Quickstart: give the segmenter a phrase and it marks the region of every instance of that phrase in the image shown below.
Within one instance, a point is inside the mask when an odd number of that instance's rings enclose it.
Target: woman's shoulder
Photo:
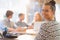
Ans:
[[[44,21],[43,24],[47,24],[45,25],[49,24],[50,25],[54,24],[58,24],[58,22],[56,21]]]
[[[52,28],[50,27],[55,26],[59,24],[58,22],[54,21],[45,21],[45,22],[41,24],[41,28],[50,28],[48,27]]]

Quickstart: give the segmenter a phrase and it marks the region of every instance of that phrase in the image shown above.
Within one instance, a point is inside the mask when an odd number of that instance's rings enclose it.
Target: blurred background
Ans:
[[[23,13],[27,16],[25,16],[25,20],[23,20],[27,23],[31,23],[33,20],[34,15],[36,11],[40,12],[41,14],[42,8],[43,3],[51,1],[49,0],[0,0],[0,21],[4,19],[5,17],[6,11],[8,10],[12,10],[14,13],[12,20],[13,21],[15,22],[18,21],[18,15],[19,13]],[[60,21],[60,0],[55,0],[56,2],[56,15],[55,13],[56,19],[59,23]]]

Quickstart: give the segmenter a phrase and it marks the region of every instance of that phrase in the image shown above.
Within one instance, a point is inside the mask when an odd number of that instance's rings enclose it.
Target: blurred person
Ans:
[[[19,17],[19,21],[15,23],[18,25],[16,26],[27,27],[29,26],[24,22],[23,21],[25,17],[26,16],[22,13],[21,13],[17,16]]]
[[[36,12],[34,19],[35,22],[39,22],[42,21],[42,18],[39,12]]]
[[[42,18],[39,12],[36,12],[34,18],[34,20],[32,21],[37,22],[41,22],[42,20]],[[31,24],[34,25],[34,23]]]
[[[40,27],[39,27],[43,22],[42,17],[39,12],[36,12],[34,16],[34,21],[33,19],[34,23],[33,21],[32,26],[36,33],[38,33]]]
[[[47,3],[46,3],[43,5],[42,12],[43,15],[46,20],[46,22],[41,25],[39,32],[36,37],[35,40],[60,40],[60,24],[54,20],[55,16],[54,17],[56,8],[55,5],[55,1]]]
[[[12,21],[9,20],[12,18],[13,14],[13,12],[9,10],[6,12],[6,19],[3,20],[4,25],[8,27],[10,31],[11,31],[15,30],[13,29],[14,25]]]
[[[17,16],[19,17],[19,21],[17,22],[16,23],[17,26],[24,27],[31,28],[31,26],[30,26],[22,20],[26,19],[25,18],[25,15],[22,13],[21,13]]]

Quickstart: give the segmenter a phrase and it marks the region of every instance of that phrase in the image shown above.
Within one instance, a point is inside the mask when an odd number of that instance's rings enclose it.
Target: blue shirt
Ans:
[[[6,28],[2,22],[0,22],[0,31],[5,31],[5,27]]]

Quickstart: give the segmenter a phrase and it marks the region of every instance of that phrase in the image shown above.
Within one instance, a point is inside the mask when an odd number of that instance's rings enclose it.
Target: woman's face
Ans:
[[[41,21],[41,19],[40,14],[35,14],[34,20],[37,21]]]
[[[45,19],[50,20],[52,20],[53,14],[53,12],[50,6],[48,5],[44,5],[42,11],[42,13]]]

